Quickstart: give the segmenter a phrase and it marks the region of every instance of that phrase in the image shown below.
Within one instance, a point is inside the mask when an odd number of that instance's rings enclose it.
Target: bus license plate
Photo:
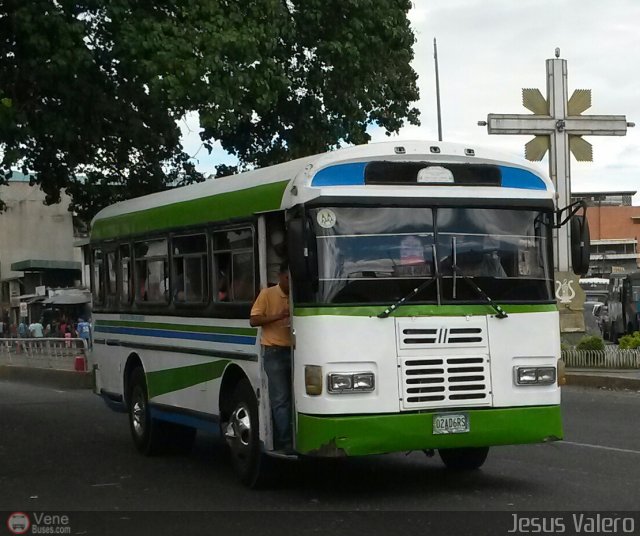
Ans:
[[[469,422],[469,418],[467,414],[442,414],[433,416],[433,434],[451,434],[466,433],[470,431]]]

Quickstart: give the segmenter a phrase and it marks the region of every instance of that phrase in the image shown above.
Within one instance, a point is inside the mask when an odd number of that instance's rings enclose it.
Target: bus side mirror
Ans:
[[[590,235],[588,221],[584,215],[573,215],[570,220],[571,246],[571,256],[573,271],[578,275],[586,275],[589,269],[590,251]]]

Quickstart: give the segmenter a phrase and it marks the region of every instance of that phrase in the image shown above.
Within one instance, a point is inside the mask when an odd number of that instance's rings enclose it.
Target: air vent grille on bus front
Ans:
[[[408,348],[418,346],[427,347],[435,345],[441,346],[460,345],[484,346],[486,344],[484,330],[480,327],[451,328],[444,327],[440,328],[405,328],[401,329],[401,334],[400,347]]]
[[[444,356],[434,357],[406,358],[402,360],[403,403],[404,409],[414,409],[432,406],[461,406],[468,405],[481,406],[490,404],[490,386],[488,360],[486,356]]]

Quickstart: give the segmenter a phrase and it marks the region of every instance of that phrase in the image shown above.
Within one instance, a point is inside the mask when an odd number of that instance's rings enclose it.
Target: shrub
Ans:
[[[579,341],[576,347],[579,350],[587,350],[604,351],[604,342],[602,338],[597,336],[586,336]]]
[[[625,335],[619,339],[619,347],[622,349],[633,349],[640,348],[640,331],[636,331],[631,335]]]

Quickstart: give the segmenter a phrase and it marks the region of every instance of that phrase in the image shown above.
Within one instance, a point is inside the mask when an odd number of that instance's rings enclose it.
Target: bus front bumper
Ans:
[[[563,438],[560,405],[548,406],[450,410],[425,413],[413,413],[348,416],[318,416],[298,414],[298,424],[296,450],[304,455],[326,457],[356,456],[416,450],[490,446],[535,443],[559,440]],[[463,433],[433,434],[434,415],[466,413],[469,419],[469,431]]]

